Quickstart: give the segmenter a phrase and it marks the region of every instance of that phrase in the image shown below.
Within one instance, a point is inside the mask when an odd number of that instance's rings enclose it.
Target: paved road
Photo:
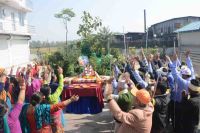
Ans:
[[[113,123],[113,119],[111,114],[107,107],[107,105],[105,105],[105,107],[102,113],[96,114],[97,115],[83,114],[78,115],[76,114],[65,114],[66,121],[67,123],[65,127],[65,132],[68,133],[113,133],[112,129],[113,129],[114,124]]]

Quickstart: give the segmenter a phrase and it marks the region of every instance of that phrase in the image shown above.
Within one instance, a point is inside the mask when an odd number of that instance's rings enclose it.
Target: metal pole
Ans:
[[[176,53],[176,39],[175,41],[176,38],[174,36],[174,53]]]
[[[146,27],[146,10],[144,8],[144,31],[146,34],[146,51],[147,53],[147,49],[148,45],[147,47],[148,43],[147,45],[148,41],[147,43],[148,39],[148,29]]]
[[[127,55],[129,55],[129,40],[127,43]]]
[[[178,33],[178,40],[177,38],[178,42],[179,51],[180,55],[179,56],[181,62],[182,60],[182,53],[181,49],[180,36],[179,31]]]
[[[146,31],[146,51],[147,53],[148,43],[148,28]]]
[[[144,8],[144,31],[146,34],[146,10]]]
[[[126,38],[125,34],[124,27],[123,28],[124,40],[124,42],[125,54],[127,53],[126,50]]]

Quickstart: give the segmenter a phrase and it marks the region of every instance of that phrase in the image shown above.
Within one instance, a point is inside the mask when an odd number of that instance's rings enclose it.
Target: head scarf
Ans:
[[[140,89],[142,90],[138,90],[136,93],[136,96],[139,101],[144,104],[148,104],[151,100],[151,99],[150,95],[148,91],[144,89]]]

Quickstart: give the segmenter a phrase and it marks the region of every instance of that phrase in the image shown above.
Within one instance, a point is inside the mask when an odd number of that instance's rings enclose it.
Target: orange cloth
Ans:
[[[3,99],[5,103],[7,99],[7,95],[11,101],[12,99],[11,98],[11,94],[10,93],[5,91],[4,89],[0,94],[0,98],[2,101]]]
[[[7,75],[5,68],[0,67],[0,75],[4,75],[2,74]]]
[[[140,102],[144,104],[148,104],[151,100],[151,98],[149,92],[144,89],[140,89],[142,90],[138,90],[136,93],[136,97]]]

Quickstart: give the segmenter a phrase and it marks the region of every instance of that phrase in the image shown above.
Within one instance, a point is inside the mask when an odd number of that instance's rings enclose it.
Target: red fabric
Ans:
[[[98,98],[99,105],[103,108],[104,107],[103,98],[102,90],[101,85],[97,84],[96,83],[96,87],[91,87],[89,83],[87,84],[88,86],[88,88],[78,88],[80,89],[74,88],[70,86],[66,89],[63,92],[62,96],[62,100],[65,100],[69,98],[73,95],[79,95],[81,97],[85,97],[89,96],[87,97],[93,96]],[[84,84],[80,84],[80,86],[82,85]]]
[[[26,115],[29,125],[30,125],[31,133],[36,133],[37,132],[35,119],[34,115],[34,111],[35,111],[33,106],[31,109],[30,105],[27,111],[27,115]]]
[[[12,96],[12,92],[13,86],[11,85],[9,85],[9,90],[8,91],[11,95],[11,104],[14,104],[14,100]]]
[[[44,125],[43,124],[42,129],[38,130],[36,128],[35,113],[35,110],[33,106],[29,106],[27,112],[27,119],[31,129],[31,133],[52,133],[52,130],[51,125]],[[51,105],[50,111],[52,112],[50,113],[53,113],[62,109],[65,107],[64,103],[61,102],[61,103]]]

